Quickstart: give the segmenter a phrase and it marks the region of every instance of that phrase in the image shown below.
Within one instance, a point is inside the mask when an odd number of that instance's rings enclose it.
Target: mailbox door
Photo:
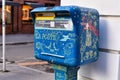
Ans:
[[[72,24],[72,20],[69,15],[68,12],[65,12],[63,13],[67,15],[64,16],[62,13],[64,12],[59,12],[60,13],[39,13],[37,14],[41,17],[36,17],[35,28],[35,34],[34,38],[35,44],[34,43],[35,51],[35,56],[36,58],[46,60],[53,63],[60,64],[64,65],[71,66],[77,65],[76,60],[77,62],[77,58],[78,59],[76,54],[77,42],[76,44],[77,37],[73,27],[74,27],[73,22]],[[48,16],[46,18],[46,15],[50,15]],[[53,15],[57,15],[56,17]],[[62,16],[62,17],[60,16],[61,14]]]

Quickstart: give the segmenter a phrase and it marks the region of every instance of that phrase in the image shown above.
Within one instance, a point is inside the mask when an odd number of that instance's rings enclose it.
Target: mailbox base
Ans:
[[[79,68],[80,67],[69,67],[58,65],[53,64],[53,67],[55,76],[55,80],[77,80],[77,72]]]

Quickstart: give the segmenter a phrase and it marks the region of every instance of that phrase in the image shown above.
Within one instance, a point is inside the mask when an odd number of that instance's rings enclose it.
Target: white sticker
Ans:
[[[55,27],[55,23],[56,22],[52,21],[50,22],[50,26],[54,28]]]

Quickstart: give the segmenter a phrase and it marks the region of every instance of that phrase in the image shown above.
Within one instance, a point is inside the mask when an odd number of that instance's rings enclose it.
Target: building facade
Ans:
[[[51,6],[49,7],[54,6],[59,6],[60,4],[60,0],[7,0],[5,0],[9,2],[10,1],[10,3],[6,4],[6,12],[5,16],[6,26],[6,33],[8,34],[23,33],[32,33],[34,32],[34,28],[31,17],[30,16],[30,11],[35,8],[37,7],[46,6]],[[1,17],[2,15],[2,3],[0,6],[0,20],[1,18],[0,22],[1,23],[0,28],[0,35],[2,32],[2,17]],[[14,5],[14,2],[19,3],[19,6]]]

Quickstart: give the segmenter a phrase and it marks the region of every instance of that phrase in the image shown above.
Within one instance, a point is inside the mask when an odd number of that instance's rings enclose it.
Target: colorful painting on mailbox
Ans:
[[[97,10],[91,9],[84,9],[84,8],[80,10],[82,11],[81,14],[82,18],[81,23],[81,28],[82,28],[81,32],[81,36],[80,40],[81,38],[80,43],[81,47],[80,48],[81,60],[81,64],[85,64],[91,62],[89,61],[93,61],[97,60],[98,56],[98,34],[99,20],[99,16],[97,12],[95,11]]]
[[[35,54],[36,58],[46,60],[49,62],[57,64],[59,64],[67,66],[77,66],[93,62],[97,60],[98,56],[98,40],[99,34],[98,35],[99,20],[99,15],[97,11],[93,9],[84,8],[75,6],[59,6],[57,7],[49,8],[49,9],[45,7],[36,9],[32,12],[36,12],[36,15],[34,16],[35,28],[34,44]]]

